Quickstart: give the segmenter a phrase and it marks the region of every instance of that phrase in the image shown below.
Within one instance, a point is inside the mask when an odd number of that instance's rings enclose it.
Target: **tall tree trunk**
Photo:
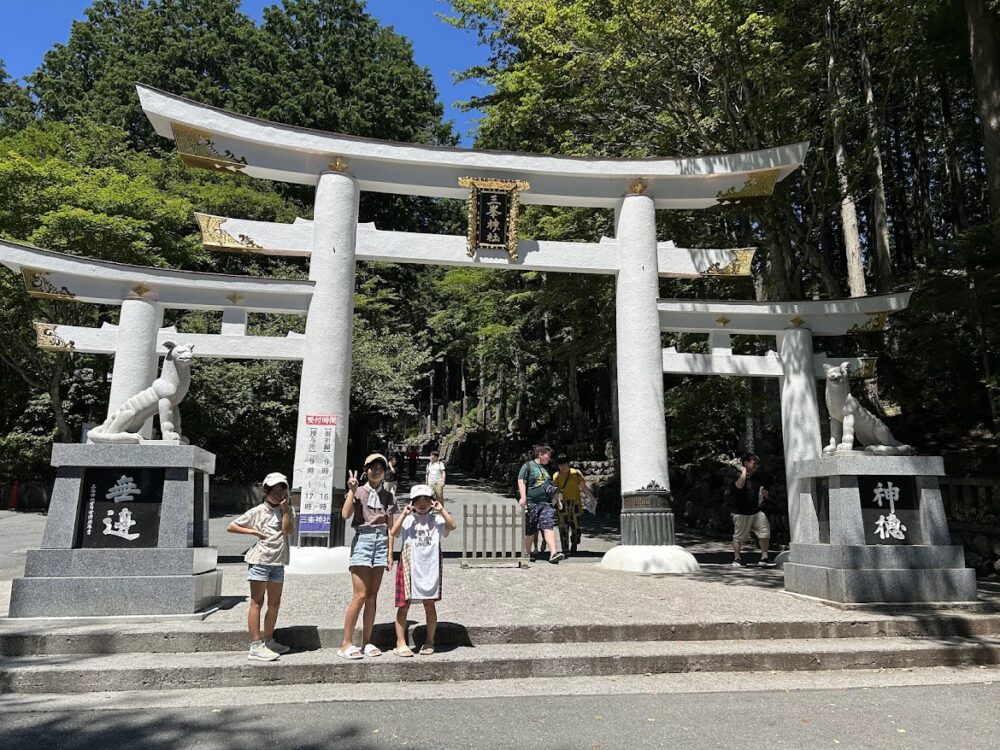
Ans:
[[[939,80],[939,93],[941,102],[942,118],[942,124],[944,131],[945,153],[945,163],[948,180],[952,219],[953,236],[957,236],[962,232],[966,225],[964,206],[963,181],[960,159],[957,151],[950,96],[945,75],[942,73]]]
[[[48,387],[50,401],[54,416],[56,427],[63,442],[75,442],[70,429],[66,421],[65,414],[62,403],[62,399],[60,386],[61,382],[61,376],[65,366],[66,352],[57,352],[54,357],[55,361],[50,376]]]
[[[992,225],[992,237],[994,250],[1000,250],[1000,20],[987,5],[986,0],[965,0],[972,66],[983,136]]]
[[[464,357],[461,361],[461,367],[460,371],[461,375],[461,405],[458,420],[460,422],[464,419],[468,411],[469,404],[469,400],[467,388],[466,371],[466,361]]]
[[[449,411],[451,400],[450,381],[449,358],[445,356],[443,363],[442,403],[445,408],[445,412]]]
[[[931,250],[934,234],[930,195],[930,178],[927,163],[927,154],[926,139],[923,116],[921,112],[914,112],[914,132],[913,151],[915,162],[915,183],[917,203],[917,235],[918,239],[917,256],[921,262],[925,262]],[[920,89],[918,80],[916,88]]]
[[[479,336],[479,364],[478,387],[478,420],[481,429],[485,429],[487,425],[487,421],[488,387],[486,381],[485,346],[485,336]]]
[[[795,269],[793,244],[788,222],[795,219],[788,217],[781,209],[775,209],[770,214],[770,222],[773,228],[773,234],[779,242],[771,242],[768,250],[766,262],[763,268],[768,297],[779,300],[801,299],[801,276]]]
[[[851,297],[861,297],[867,294],[861,257],[861,249],[857,218],[856,203],[849,185],[847,170],[847,156],[843,141],[840,107],[840,96],[838,80],[838,65],[836,57],[836,39],[834,25],[834,8],[832,2],[827,5],[826,26],[828,42],[828,90],[833,117],[832,134],[833,146],[840,198],[841,224],[845,249],[845,260],[847,272],[849,293]]]
[[[580,401],[577,368],[578,364],[576,356],[571,356],[567,365],[568,377],[568,391],[572,428],[576,440],[581,439],[583,431],[583,410]]]
[[[889,194],[893,197],[893,230],[898,262],[901,268],[912,270],[914,266],[913,257],[913,241],[910,232],[910,222],[906,219],[910,215],[906,177],[907,171],[905,165],[901,144],[903,137],[902,126],[895,108],[891,115],[891,131],[890,138],[892,159],[890,161],[894,175],[890,183],[893,187]]]
[[[879,289],[883,294],[892,290],[892,260],[887,215],[880,133],[875,104],[870,63],[866,43],[862,37],[860,48],[862,76],[865,95],[865,105],[868,134],[873,154],[875,175],[873,197],[874,232],[876,242]]]
[[[519,349],[515,351],[514,363],[515,367],[517,395],[515,405],[515,412],[514,417],[517,430],[520,434],[526,432],[524,403],[525,397],[525,388],[526,384],[524,372],[524,364],[522,354]]]
[[[990,347],[985,331],[981,308],[982,304],[974,275],[975,269],[968,264],[966,268],[967,286],[970,298],[970,316],[972,321],[983,370],[983,379],[986,385],[986,394],[990,410],[992,423],[992,429],[995,434],[1000,430],[1000,407],[992,362]]]
[[[496,420],[498,427],[502,434],[506,434],[507,430],[507,425],[506,402],[507,397],[506,384],[506,369],[504,365],[499,366],[497,376],[497,397]]]
[[[429,424],[433,424],[435,418],[434,395],[434,364],[433,362],[429,377],[429,394],[428,417]]]

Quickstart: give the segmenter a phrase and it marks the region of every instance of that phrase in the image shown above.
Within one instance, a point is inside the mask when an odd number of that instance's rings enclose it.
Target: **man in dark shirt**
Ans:
[[[761,552],[759,567],[775,567],[768,559],[770,529],[766,515],[760,509],[760,505],[769,495],[768,491],[755,476],[760,464],[758,455],[750,453],[744,456],[740,473],[729,489],[729,497],[734,523],[733,551],[734,555],[733,567],[743,567],[741,552],[743,543],[749,540],[751,529],[757,537]]]

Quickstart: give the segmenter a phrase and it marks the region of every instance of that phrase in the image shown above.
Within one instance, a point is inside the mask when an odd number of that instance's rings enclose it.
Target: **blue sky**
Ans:
[[[448,0],[368,0],[368,11],[383,23],[411,40],[417,64],[430,68],[445,109],[446,118],[453,120],[464,145],[471,145],[477,112],[464,113],[454,108],[454,103],[485,92],[482,84],[475,82],[454,83],[452,73],[485,61],[487,53],[471,33],[455,29],[441,21],[436,14],[454,15]],[[0,0],[0,56],[5,62],[9,76],[20,78],[33,72],[48,49],[55,43],[66,43],[72,22],[84,19],[84,10],[91,4],[89,0]],[[275,4],[281,0],[243,0],[243,10],[259,22],[264,7]]]

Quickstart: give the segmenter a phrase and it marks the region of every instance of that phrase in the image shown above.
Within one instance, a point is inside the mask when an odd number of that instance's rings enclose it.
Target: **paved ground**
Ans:
[[[719,747],[990,748],[1000,746],[1000,668],[937,668],[783,673],[693,673],[632,676],[480,680],[469,682],[293,685],[269,688],[222,688],[58,695],[7,695],[0,697],[0,749],[47,745],[62,748],[161,747],[234,748],[260,744],[308,748],[525,748]],[[461,528],[448,541],[441,619],[471,626],[650,623],[669,627],[680,623],[829,621],[850,622],[894,617],[883,613],[843,611],[785,595],[781,571],[730,568],[726,541],[681,536],[679,542],[698,556],[702,571],[693,576],[644,576],[605,571],[595,564],[616,539],[616,529],[590,517],[580,556],[556,566],[541,561],[527,568],[460,568]],[[279,625],[340,626],[350,589],[347,575],[288,575]],[[204,621],[163,625],[175,629],[241,629],[245,620],[244,538],[224,533],[232,515],[211,519],[211,538],[220,551],[225,607]],[[44,523],[43,515],[0,512],[0,612],[6,609],[11,578],[23,572],[24,550],[38,545]],[[448,493],[448,505],[460,522],[463,505],[513,502],[487,485],[461,479]],[[389,622],[391,589],[385,588],[378,621]],[[949,612],[922,612],[912,616],[930,622],[948,620]],[[24,626],[0,617],[0,629]],[[76,629],[70,620],[58,628]]]
[[[632,747],[701,748],[933,748],[992,749],[1000,745],[1000,683],[785,691],[764,690],[741,692],[569,696],[559,695],[497,698],[453,697],[442,699],[339,703],[323,706],[275,702],[262,690],[249,703],[208,698],[197,707],[135,710],[28,712],[6,711],[0,730],[0,748],[57,747],[62,749],[135,747],[150,748],[238,748],[255,746],[365,750],[380,748],[581,748],[596,750]]]
[[[587,526],[579,555],[558,565],[538,561],[526,569],[507,567],[460,568],[458,564],[462,542],[462,507],[486,503],[514,505],[514,501],[481,482],[454,475],[456,482],[446,491],[446,504],[461,526],[445,541],[446,561],[443,601],[439,605],[439,619],[469,626],[520,624],[600,624],[847,620],[859,619],[858,612],[842,611],[784,593],[781,570],[733,569],[727,541],[680,535],[678,541],[701,561],[701,572],[690,576],[637,575],[605,570],[596,565],[604,551],[617,543],[617,529],[585,513]],[[349,573],[328,575],[287,575],[279,626],[304,625],[339,627],[351,592]],[[233,515],[212,518],[209,538],[219,550],[223,580],[223,608],[204,622],[209,627],[236,626],[245,621],[247,589],[242,555],[248,545],[245,537],[224,532]],[[0,511],[0,612],[6,612],[9,603],[10,579],[23,573],[24,551],[40,542],[45,516]],[[378,622],[392,621],[391,586],[387,577],[383,585]],[[17,623],[0,618],[0,628]],[[944,615],[931,612],[923,615],[930,619]]]

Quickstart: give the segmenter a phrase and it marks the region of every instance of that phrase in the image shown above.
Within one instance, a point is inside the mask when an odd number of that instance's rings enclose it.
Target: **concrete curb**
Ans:
[[[447,646],[478,646],[513,644],[696,641],[869,638],[874,637],[977,637],[1000,635],[1000,616],[964,616],[960,614],[937,614],[905,618],[814,621],[738,622],[608,625],[591,624],[540,626],[465,626],[450,622],[439,622],[437,643]],[[50,632],[38,628],[0,631],[0,656],[160,653],[165,654],[237,651],[246,650],[248,639],[245,629],[234,623],[227,627],[187,624],[182,628],[132,626],[126,627],[52,628]],[[296,626],[276,629],[276,638],[299,652],[340,647],[343,629]],[[396,644],[393,626],[385,622],[375,627],[373,642],[386,651]],[[411,642],[423,643],[425,630],[423,624],[410,627]]]
[[[0,662],[0,693],[78,693],[108,691],[299,685],[313,683],[342,683],[433,682],[550,677],[560,678],[692,672],[803,671],[851,669],[881,669],[1000,664],[1000,640],[885,639],[861,639],[847,647],[832,641],[722,642],[715,644],[662,644],[634,643],[620,649],[603,645],[586,647],[535,645],[445,650],[432,657],[401,659],[390,655],[354,662],[338,659],[332,650],[287,656],[275,663],[250,663],[241,655],[222,653],[177,656],[133,661],[119,657],[98,657],[90,661],[54,663],[46,658],[7,659]]]

